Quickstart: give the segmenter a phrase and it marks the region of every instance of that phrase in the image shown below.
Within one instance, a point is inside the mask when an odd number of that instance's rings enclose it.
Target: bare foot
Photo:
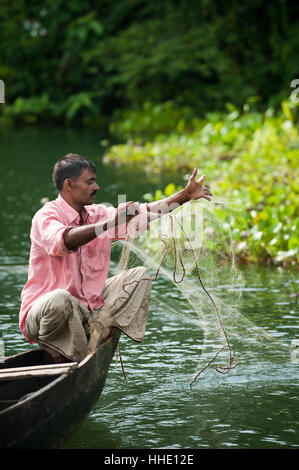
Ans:
[[[54,362],[55,363],[64,363],[69,362],[69,359],[68,359],[60,353],[54,349],[41,343],[37,343],[39,344],[39,349],[45,351],[51,358]]]

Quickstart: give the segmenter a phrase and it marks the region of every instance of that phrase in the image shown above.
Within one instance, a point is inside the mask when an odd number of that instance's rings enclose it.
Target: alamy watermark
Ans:
[[[126,203],[126,195],[118,195],[117,213],[112,205],[108,203],[103,204],[111,211],[111,215],[108,228],[101,224],[96,227],[96,235],[105,238],[123,238],[127,237],[132,238],[137,234],[140,238],[159,239],[164,240],[168,238],[175,239],[184,239],[186,249],[198,248],[202,246],[204,236],[213,236],[209,233],[204,234],[203,213],[203,209],[202,205],[197,203],[180,205],[176,203],[168,204],[162,200],[154,204]],[[132,218],[127,219],[131,214]]]
[[[4,81],[0,79],[0,104],[6,103],[5,102],[5,86]]]
[[[291,88],[295,88],[291,94],[290,97],[291,102],[295,104],[299,102],[299,79],[293,79],[291,82],[290,86]]]

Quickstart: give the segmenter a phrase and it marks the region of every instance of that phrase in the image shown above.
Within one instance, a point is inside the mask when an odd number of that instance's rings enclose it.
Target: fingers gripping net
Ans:
[[[221,219],[215,215],[215,205],[201,200],[188,203],[169,213],[150,222],[148,231],[140,233],[135,237],[125,241],[117,271],[122,271],[138,265],[145,266],[153,281],[161,276],[171,281],[186,299],[198,317],[199,324],[204,334],[202,349],[202,366],[194,378],[191,384],[198,378],[201,373],[209,367],[213,367],[218,373],[225,374],[239,364],[234,347],[230,339],[230,334],[234,335],[236,322],[241,299],[242,278],[236,267],[233,253],[229,228]]]

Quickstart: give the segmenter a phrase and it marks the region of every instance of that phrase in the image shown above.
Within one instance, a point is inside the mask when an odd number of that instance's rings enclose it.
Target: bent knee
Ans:
[[[72,296],[67,290],[59,288],[48,293],[48,299],[49,305],[48,303],[49,310],[54,310],[67,311],[71,305],[72,303]]]
[[[71,295],[66,289],[59,288],[55,289],[48,293],[50,294],[54,297],[58,297],[65,298],[70,296]]]

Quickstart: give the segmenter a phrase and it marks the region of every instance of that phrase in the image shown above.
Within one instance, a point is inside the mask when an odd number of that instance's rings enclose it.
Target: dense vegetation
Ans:
[[[183,175],[196,166],[207,175],[214,194],[227,200],[236,210],[227,215],[232,228],[236,251],[243,260],[291,263],[299,260],[298,165],[299,142],[298,133],[298,107],[290,99],[293,79],[299,79],[299,3],[288,0],[253,0],[246,2],[215,0],[165,0],[158,2],[143,0],[72,0],[14,1],[2,0],[0,4],[0,78],[5,84],[5,104],[0,104],[0,126],[42,125],[91,127],[99,133],[106,129],[119,144],[107,149],[105,160],[117,164],[139,164],[153,174],[171,169]],[[162,187],[156,194],[145,196],[151,198],[164,196]],[[167,194],[177,189],[173,183],[166,190]]]
[[[123,131],[127,135],[136,136],[124,144],[120,144],[110,147],[103,160],[114,164],[139,165],[151,172],[159,173],[176,168],[180,174],[189,173],[195,167],[208,176],[207,180],[216,199],[224,201],[227,207],[220,212],[230,224],[237,255],[244,261],[279,263],[286,265],[298,263],[299,256],[299,137],[293,105],[288,102],[283,102],[283,111],[276,116],[270,108],[263,114],[251,111],[249,103],[242,112],[231,104],[227,113],[212,112],[207,115],[205,120],[195,119],[191,122],[186,122],[183,117],[174,113],[172,120],[176,125],[173,132],[166,134],[159,134],[145,142],[142,123],[146,121],[148,132],[152,121],[156,130],[157,121],[151,117],[156,113],[149,105],[143,114],[144,120],[138,120],[140,136],[136,135],[136,113],[128,114],[125,120],[113,125],[113,130],[119,134]],[[145,194],[145,199],[149,200],[158,199],[179,189],[171,183],[164,191],[157,190],[155,194]],[[171,118],[163,119],[163,108],[159,107],[160,125]],[[167,106],[164,113],[168,116],[171,108]]]
[[[212,110],[223,110],[226,103],[231,102],[240,107],[249,96],[259,96],[262,105],[276,106],[290,94],[290,82],[299,76],[298,48],[299,4],[288,0],[275,0],[268,2],[253,0],[249,2],[198,0],[164,0],[160,2],[150,2],[146,0],[74,0],[67,2],[60,0],[16,0],[2,0],[0,4],[0,79],[4,80],[6,88],[6,106],[0,106],[3,121],[12,124],[62,124],[100,126],[108,122],[117,111],[125,109],[140,109],[146,100],[157,104],[171,100],[177,108],[190,107],[199,115]]]

